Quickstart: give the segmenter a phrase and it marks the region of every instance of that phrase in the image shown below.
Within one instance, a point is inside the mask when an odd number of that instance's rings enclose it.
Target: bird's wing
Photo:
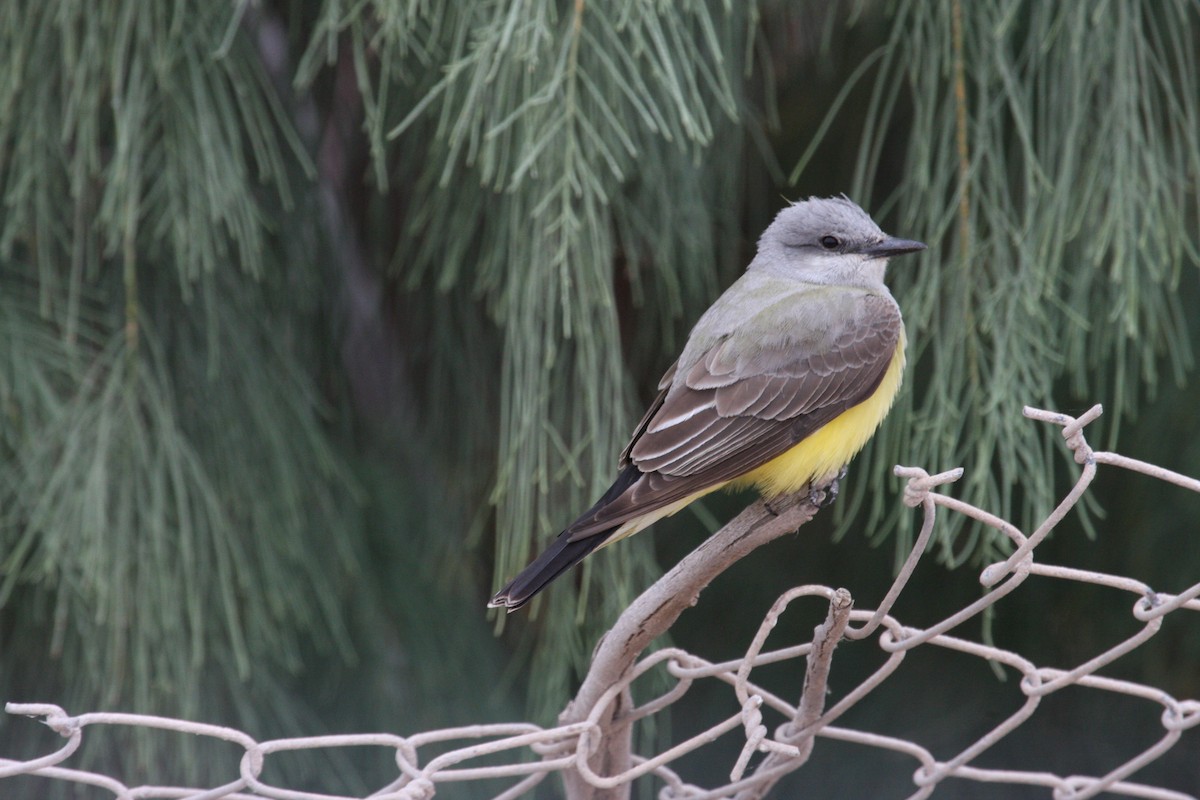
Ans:
[[[612,490],[567,529],[571,540],[580,540],[739,477],[778,456],[846,410],[867,399],[879,385],[894,356],[902,330],[900,312],[891,297],[864,293],[833,314],[822,315],[830,324],[805,326],[810,335],[800,341],[787,338],[787,331],[774,331],[766,345],[738,331],[722,337],[690,365],[682,379],[670,380],[679,363],[663,379],[668,386],[658,396],[622,456],[623,470]]]
[[[631,450],[639,439],[649,423],[663,403],[668,393],[678,365],[677,360],[665,372],[658,385],[659,392],[636,427],[630,441],[620,455],[619,460],[619,467],[624,468],[631,464],[630,457]]]

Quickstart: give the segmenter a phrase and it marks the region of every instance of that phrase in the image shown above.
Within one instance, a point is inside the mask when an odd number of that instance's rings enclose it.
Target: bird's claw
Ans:
[[[847,467],[842,467],[836,476],[827,484],[823,486],[814,486],[809,493],[809,502],[818,508],[824,508],[832,505],[839,495],[841,482],[847,475]]]

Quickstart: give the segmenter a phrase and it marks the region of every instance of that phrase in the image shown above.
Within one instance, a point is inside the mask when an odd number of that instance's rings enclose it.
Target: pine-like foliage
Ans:
[[[437,303],[482,302],[493,334],[464,330],[458,314],[431,320],[445,346],[433,355],[433,405],[451,408],[446,429],[495,451],[496,575],[510,575],[608,484],[633,418],[626,352],[652,346],[656,369],[667,367],[660,339],[716,293],[719,267],[729,263],[739,205],[744,89],[757,9],[752,2],[728,9],[708,2],[640,3],[469,2],[447,4],[368,2],[348,9],[329,1],[306,65],[309,76],[323,55],[331,57],[345,32],[361,66],[373,50],[378,68],[358,70],[378,182],[404,187],[406,212],[394,251],[393,272],[404,285]],[[631,544],[587,564],[585,587],[597,585],[589,627],[612,618],[649,578],[648,542]],[[579,636],[564,586],[547,621],[546,640],[576,643],[574,657],[585,657],[591,635]],[[654,321],[623,342],[618,307],[631,301],[636,308],[652,302]],[[491,374],[458,375],[482,351]],[[568,674],[543,664],[534,668],[561,687]],[[552,662],[563,657],[561,645],[540,651]]]
[[[851,186],[870,207],[896,208],[897,228],[935,244],[921,268],[892,270],[912,336],[915,370],[893,414],[904,422],[886,426],[869,451],[869,475],[853,485],[855,501],[869,496],[874,518],[897,513],[886,463],[967,467],[958,489],[970,501],[1016,521],[1042,517],[1054,503],[1055,487],[1047,477],[1062,449],[1019,416],[1021,404],[1080,411],[1076,403],[1105,403],[1110,444],[1116,441],[1122,417],[1133,415],[1164,369],[1178,383],[1194,365],[1187,304],[1197,302],[1195,269],[1200,263],[1200,217],[1196,189],[1200,175],[1200,84],[1196,75],[1200,5],[1186,0],[1152,3],[915,2],[896,3],[872,91]],[[902,178],[883,203],[871,202],[886,137],[903,107],[906,148]],[[945,562],[990,561],[1004,550],[1000,540],[977,541],[978,530],[942,541]],[[907,552],[908,538],[896,540],[897,552]]]
[[[1021,402],[1064,408],[1103,400],[1113,419],[1132,414],[1165,374],[1180,380],[1193,364],[1185,322],[1197,296],[1200,99],[1196,59],[1200,6],[1191,0],[798,2],[539,0],[345,0],[250,2],[12,0],[0,5],[0,683],[9,697],[207,717],[212,699],[228,700],[255,733],[294,732],[312,697],[285,684],[314,660],[338,684],[346,719],[412,711],[377,699],[422,672],[472,698],[494,639],[474,635],[489,589],[510,575],[607,485],[631,423],[698,314],[745,264],[772,208],[791,198],[846,191],[892,231],[933,245],[917,265],[892,270],[911,333],[910,370],[896,409],[855,469],[839,514],[879,538],[897,527],[893,463],[967,467],[965,499],[1019,518],[1050,503],[1053,444],[1015,416]],[[497,685],[533,674],[544,719],[562,700],[598,631],[656,574],[648,535],[593,556],[519,624],[527,650]],[[386,431],[351,402],[353,379],[387,372],[407,395]],[[363,306],[388,348],[346,351]],[[944,543],[947,563],[995,554],[968,532]],[[771,151],[803,154],[790,182],[772,184]],[[345,677],[354,651],[378,666],[368,681]],[[822,89],[833,104],[797,107]]]
[[[302,668],[301,653],[316,646],[351,653],[341,593],[357,568],[353,540],[330,534],[349,527],[355,490],[324,428],[314,377],[321,350],[294,335],[313,326],[322,279],[315,259],[289,261],[305,244],[280,241],[274,229],[294,225],[292,188],[308,165],[255,51],[225,4],[159,2],[101,3],[38,0],[3,4],[0,15],[0,316],[5,333],[0,388],[3,425],[0,441],[0,607],[4,616],[2,686],[8,699],[41,695],[69,707],[124,708],[195,717],[207,712],[270,728],[297,710],[253,706]]]
[[[773,75],[753,72],[758,8],[752,4],[543,2],[434,4],[370,2],[350,8],[328,2],[306,66],[310,73],[349,36],[365,105],[377,179],[406,193],[392,267],[416,297],[482,303],[499,333],[490,349],[451,316],[438,339],[449,346],[434,355],[434,405],[454,408],[457,435],[495,446],[496,581],[512,573],[606,484],[630,418],[622,364],[649,344],[665,366],[678,340],[660,336],[662,323],[641,323],[622,339],[615,315],[648,306],[659,319],[692,318],[743,257],[719,232],[729,227],[747,171],[740,152],[757,119],[746,99],[748,87]],[[1070,408],[1074,398],[1104,399],[1115,419],[1132,412],[1164,362],[1177,380],[1192,363],[1177,287],[1184,266],[1196,260],[1196,4],[996,2],[857,4],[853,18],[888,36],[863,63],[845,63],[844,92],[806,149],[816,153],[855,81],[873,75],[874,88],[864,97],[856,160],[835,171],[840,185],[895,230],[933,243],[920,268],[896,269],[894,282],[913,333],[912,370],[891,421],[857,465],[842,519],[882,537],[899,528],[896,549],[907,546],[908,520],[896,512],[892,463],[968,466],[967,499],[1027,521],[1053,500],[1050,467],[1056,448],[1016,414],[1022,402]],[[582,588],[595,587],[606,619],[641,582],[639,542],[625,542],[618,552],[586,562]],[[774,67],[803,76],[822,62],[843,64],[850,40],[833,14],[823,44],[797,64],[775,49]],[[766,39],[776,45],[821,16],[805,4],[771,4]],[[494,390],[474,389],[454,376],[462,353],[492,351]],[[998,544],[968,533],[943,541],[946,563],[995,557]],[[573,640],[562,587],[544,639],[559,644]],[[801,163],[789,194],[807,195]],[[628,281],[632,307],[619,306]]]

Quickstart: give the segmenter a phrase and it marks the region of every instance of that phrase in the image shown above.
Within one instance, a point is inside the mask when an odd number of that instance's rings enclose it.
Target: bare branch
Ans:
[[[575,698],[558,718],[563,725],[590,719],[598,724],[597,752],[588,761],[593,770],[602,775],[615,775],[630,768],[630,723],[621,716],[631,708],[624,703],[601,707],[602,695],[625,678],[640,655],[653,640],[667,631],[683,611],[697,603],[700,592],[717,576],[758,547],[795,530],[813,518],[819,508],[818,503],[825,486],[813,493],[806,491],[768,504],[761,500],[754,503],[699,546],[631,604],[597,646],[591,668]],[[629,796],[629,784],[610,790],[601,790],[584,780],[578,772],[568,771],[563,774],[571,800]]]

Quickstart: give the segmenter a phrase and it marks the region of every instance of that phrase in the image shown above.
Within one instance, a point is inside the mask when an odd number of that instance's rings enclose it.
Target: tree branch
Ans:
[[[562,725],[586,721],[607,689],[624,679],[648,645],[673,625],[683,611],[697,603],[700,592],[719,574],[760,546],[796,530],[814,517],[827,486],[821,486],[812,492],[806,491],[767,503],[759,499],[684,558],[628,607],[597,645],[589,671],[575,698],[558,717]],[[626,690],[619,701],[605,709],[599,721],[600,732],[596,750],[588,763],[600,775],[615,775],[631,767],[631,722],[626,718],[632,706]],[[563,775],[568,797],[572,800],[591,800],[629,798],[630,784],[604,790],[588,783],[578,771],[568,771]]]

